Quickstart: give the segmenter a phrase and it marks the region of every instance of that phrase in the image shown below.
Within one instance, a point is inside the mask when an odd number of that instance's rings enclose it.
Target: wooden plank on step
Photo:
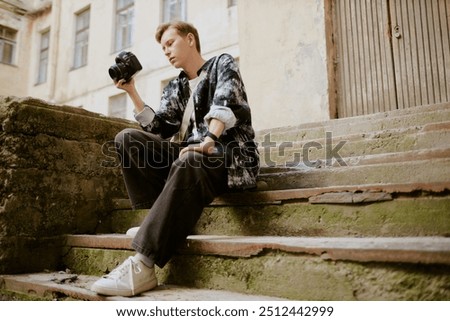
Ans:
[[[122,234],[111,234],[89,235],[66,235],[66,246],[73,247],[91,248],[110,249],[118,249],[131,250],[133,249],[131,245],[133,238],[129,236]]]
[[[306,202],[314,197],[328,193],[337,193],[348,192],[353,193],[366,191],[372,193],[377,192],[389,194],[396,193],[409,193],[419,191],[438,193],[450,190],[450,182],[437,182],[433,183],[418,183],[396,184],[378,184],[356,185],[335,186],[312,188],[290,189],[279,190],[257,191],[236,192],[223,194],[215,198],[209,206],[232,206],[281,204],[287,201],[302,201]],[[123,208],[115,208],[118,209],[125,209]]]
[[[375,238],[307,237],[275,237],[271,236],[251,237],[195,235],[189,236],[186,246],[182,251],[204,255],[218,255],[236,257],[249,257],[261,255],[267,250],[282,251],[290,253],[314,255],[327,260],[344,260],[364,262],[388,262],[434,264],[450,264],[450,238],[440,237],[379,237]]]
[[[215,199],[210,205],[215,206],[255,205],[268,204],[278,204],[287,201],[307,201],[312,197],[328,193],[350,192],[354,193],[363,191],[370,192],[383,192],[388,194],[397,193],[410,193],[416,191],[434,192],[437,193],[450,189],[450,182],[437,182],[435,183],[421,183],[399,184],[373,184],[361,185],[335,186],[316,188],[292,189],[281,190],[261,191],[243,192],[223,194]]]
[[[334,192],[330,193],[326,193],[319,195],[310,197],[309,202],[313,204],[341,204],[368,203],[373,202],[388,201],[392,200],[391,194],[383,192],[364,192],[360,193],[354,192]]]

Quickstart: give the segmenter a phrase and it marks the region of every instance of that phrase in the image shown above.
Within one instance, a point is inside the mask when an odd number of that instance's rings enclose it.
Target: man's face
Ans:
[[[161,38],[161,45],[164,52],[170,63],[176,68],[184,68],[189,61],[188,57],[192,49],[191,42],[193,41],[189,35],[182,37],[175,28],[168,28],[163,34]]]

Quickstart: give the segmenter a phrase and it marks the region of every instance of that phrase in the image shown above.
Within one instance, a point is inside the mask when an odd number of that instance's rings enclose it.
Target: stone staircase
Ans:
[[[157,271],[161,286],[132,300],[426,300],[450,300],[450,103],[412,108],[391,112],[262,131],[257,133],[263,165],[257,190],[223,195],[206,208],[195,229],[184,245],[165,268]],[[89,291],[89,286],[96,277],[108,272],[132,254],[131,239],[123,233],[130,227],[139,225],[148,210],[131,211],[128,199],[114,199],[114,209],[98,222],[95,233],[66,235],[60,266],[64,272],[51,272],[1,276],[2,294],[20,298],[42,298],[46,299],[115,300],[124,298],[104,298]]]

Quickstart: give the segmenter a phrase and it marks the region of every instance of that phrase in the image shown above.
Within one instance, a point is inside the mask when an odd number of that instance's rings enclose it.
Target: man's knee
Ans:
[[[126,128],[119,132],[115,137],[115,144],[118,145],[123,146],[123,145],[127,140],[128,142],[130,141],[132,137],[136,135],[137,134],[135,133],[140,131],[138,129],[130,128]]]

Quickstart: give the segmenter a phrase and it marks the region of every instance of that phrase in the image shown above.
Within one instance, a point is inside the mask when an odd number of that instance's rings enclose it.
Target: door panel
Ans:
[[[422,105],[450,102],[450,0],[334,0],[336,44],[336,57],[337,107],[338,117],[348,117]]]
[[[450,101],[449,91],[450,71],[449,24],[449,1],[445,0],[390,0],[390,9],[393,29],[393,52],[398,98],[398,108],[440,103]]]
[[[393,60],[389,35],[388,9],[386,0],[337,0],[335,4],[335,19],[338,38],[337,45],[337,83],[338,97],[337,108],[339,117],[347,117],[373,113],[381,111],[396,109],[396,98]]]

